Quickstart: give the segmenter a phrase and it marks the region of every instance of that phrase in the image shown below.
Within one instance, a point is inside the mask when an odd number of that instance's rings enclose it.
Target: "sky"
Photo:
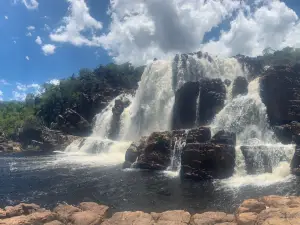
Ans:
[[[58,84],[59,80],[77,73],[82,68],[95,68],[101,64],[130,62],[134,65],[143,65],[155,58],[162,59],[168,59],[179,53],[195,52],[199,50],[223,57],[228,57],[238,54],[257,56],[266,48],[281,49],[286,46],[300,47],[300,1],[295,0],[179,0],[34,0],[0,0],[0,100],[24,100],[27,93],[38,94],[42,92],[41,84],[46,83]]]

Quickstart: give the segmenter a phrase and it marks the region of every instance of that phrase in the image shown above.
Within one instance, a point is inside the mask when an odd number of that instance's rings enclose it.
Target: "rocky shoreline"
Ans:
[[[76,206],[60,204],[51,211],[43,208],[35,204],[28,204],[22,203],[16,206],[8,206],[4,209],[0,209],[0,225],[91,225],[296,225],[300,224],[300,197],[292,196],[287,197],[274,195],[272,196],[266,196],[256,199],[247,199],[241,204],[233,214],[229,214],[222,212],[209,212],[199,213],[192,215],[188,211],[180,210],[167,211],[160,213],[146,213],[141,211],[131,212],[127,211],[123,212],[117,212],[110,217],[110,211],[108,206],[102,205],[92,202],[83,202]]]

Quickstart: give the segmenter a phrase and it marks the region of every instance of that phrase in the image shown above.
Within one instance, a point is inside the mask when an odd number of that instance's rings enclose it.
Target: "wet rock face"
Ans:
[[[300,176],[300,146],[298,145],[297,144],[296,149],[294,155],[291,162],[291,170],[292,174],[299,176]]]
[[[175,97],[175,103],[173,109],[173,129],[182,129],[191,128],[195,125],[196,117],[197,99],[199,95],[199,83],[197,82],[187,82],[176,92]]]
[[[200,83],[200,95],[199,108],[198,113],[199,121],[197,121],[198,125],[208,125],[219,111],[223,108],[225,103],[226,97],[226,89],[225,85],[222,81],[221,79],[203,79]]]
[[[246,78],[240,76],[236,78],[233,83],[232,92],[232,97],[234,98],[239,95],[246,95],[248,92],[248,82]]]
[[[278,126],[274,126],[273,129],[274,132],[277,137],[278,140],[283,144],[290,144],[293,142],[297,144],[300,144],[300,140],[299,136],[300,132],[300,123],[295,121],[291,122],[291,123]]]
[[[121,115],[126,107],[128,107],[130,103],[129,99],[125,98],[115,100],[115,104],[112,110],[113,115],[109,132],[109,138],[113,140],[117,139],[119,131],[120,131],[120,119]]]
[[[235,163],[235,150],[234,146],[228,145],[217,144],[209,143],[197,143],[195,144],[187,144],[182,152],[181,158],[182,164],[181,169],[181,173],[183,177],[202,180],[213,179],[220,179],[227,178],[233,175]]]
[[[60,130],[65,133],[72,135],[79,136],[89,136],[92,130],[92,127],[90,123],[78,113],[75,110],[71,109],[67,109],[64,113],[63,115],[59,115],[55,124],[52,124],[52,128]]]
[[[300,121],[300,66],[299,64],[292,67],[288,66],[279,66],[273,67],[267,70],[261,78],[261,96],[262,100],[266,106],[267,110],[268,117],[271,125],[278,125],[287,124],[293,121]]]

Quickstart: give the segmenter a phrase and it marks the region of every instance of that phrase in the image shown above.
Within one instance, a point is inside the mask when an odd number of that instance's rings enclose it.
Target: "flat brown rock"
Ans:
[[[82,211],[78,208],[70,205],[59,205],[53,210],[58,216],[59,220],[65,222],[69,221],[69,220],[72,215],[73,214],[77,212],[78,212]]]
[[[56,215],[53,213],[49,211],[46,211],[42,212],[35,212],[29,215],[23,215],[5,219],[1,220],[0,221],[0,225],[41,225],[54,220],[56,219]]]
[[[230,224],[230,223],[234,222],[234,218],[235,219],[233,215],[224,213],[225,212],[207,212],[200,214],[196,214],[193,216],[192,216],[190,224],[193,225],[206,225],[228,223]]]
[[[151,214],[155,221],[156,220],[156,225],[185,225],[189,224],[191,216],[190,213],[182,210],[175,210],[173,211],[167,211],[159,214],[155,214]],[[154,217],[153,215],[154,215],[156,216]]]
[[[257,214],[252,212],[245,212],[247,213],[242,213],[237,216],[237,224],[240,225],[255,225],[256,223],[257,218]]]
[[[90,211],[83,211],[81,212],[76,212],[71,215],[69,219],[72,225],[97,225],[101,223],[103,219],[102,220],[102,216],[97,214],[97,213]]]
[[[17,216],[26,215],[30,214],[34,212],[41,212],[45,210],[43,209],[41,209],[40,206],[39,206],[35,204],[29,204],[21,203],[21,204],[14,206],[9,206],[5,207],[6,215],[6,217],[13,217]]]
[[[63,223],[57,220],[56,220],[43,224],[46,225],[65,225]]]
[[[83,202],[79,204],[79,208],[84,211],[91,211],[101,216],[103,219],[107,217],[107,212],[108,214],[109,207],[104,205],[100,205],[94,202]]]
[[[264,202],[261,202],[256,199],[247,199],[249,200],[245,200],[240,206],[237,211],[238,215],[239,213],[252,212],[259,213],[267,208]]]
[[[2,209],[0,209],[0,219],[6,218],[6,211]]]
[[[139,211],[135,212],[131,212],[125,211],[127,212],[120,212],[116,213],[109,219],[103,222],[101,225],[155,225],[155,222],[150,214]]]

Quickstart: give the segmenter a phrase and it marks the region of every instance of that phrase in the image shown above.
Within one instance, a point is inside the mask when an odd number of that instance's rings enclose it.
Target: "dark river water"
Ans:
[[[141,210],[149,212],[153,211],[157,212],[174,209],[183,209],[192,212],[200,212],[210,210],[222,210],[228,212],[233,212],[238,204],[240,204],[244,199],[266,195],[275,194],[288,195],[299,195],[300,183],[297,178],[291,177],[285,181],[265,186],[248,185],[236,187],[232,187],[223,184],[218,181],[210,182],[196,182],[189,180],[182,180],[177,176],[169,176],[162,172],[155,172],[131,170],[123,171],[120,165],[114,166],[99,166],[97,163],[97,156],[71,156],[60,154],[53,154],[51,155],[4,155],[0,156],[0,207],[16,204],[20,202],[27,202],[39,204],[48,208],[52,208],[58,203],[65,202],[71,204],[76,204],[83,201],[95,201],[110,206],[113,212],[127,210]]]

